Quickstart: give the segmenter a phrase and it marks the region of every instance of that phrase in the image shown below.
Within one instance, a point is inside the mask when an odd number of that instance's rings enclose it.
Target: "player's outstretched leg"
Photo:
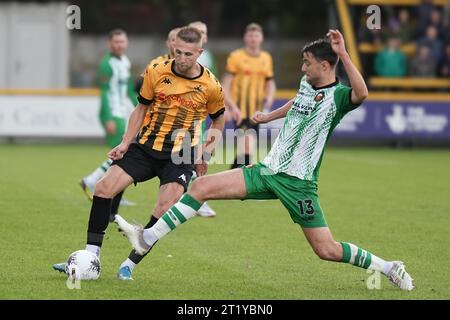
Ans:
[[[342,262],[349,263],[362,268],[381,272],[383,274],[388,278],[391,283],[403,290],[410,291],[414,288],[413,281],[410,275],[406,272],[404,263],[399,261],[386,261],[359,247],[351,243],[341,242],[341,244],[343,251]]]
[[[406,272],[404,264],[398,261],[386,261],[379,257],[374,255],[368,251],[357,246],[351,243],[343,242],[335,242],[328,227],[322,227],[320,228],[303,228],[306,237],[315,252],[321,259],[331,261],[348,263],[361,268],[377,271],[383,274],[396,286],[403,290],[409,291],[413,289],[413,280],[410,275]]]
[[[181,199],[166,212],[151,229],[145,229],[139,225],[127,223],[120,215],[116,215],[116,222],[120,231],[126,236],[137,254],[142,255],[146,254],[157,241],[164,236],[189,219],[192,218],[201,206],[199,202],[188,194],[184,194]]]
[[[241,199],[245,197],[247,192],[242,169],[236,169],[201,177],[195,180],[189,192],[183,195],[180,200],[176,203],[156,222],[154,226],[148,229],[144,229],[136,225],[130,224],[117,214],[116,216],[116,222],[119,226],[119,230],[127,237],[137,254],[143,255],[160,239],[195,215],[203,202],[210,199]]]
[[[205,217],[215,217],[216,215],[216,214],[215,210],[210,207],[207,202],[204,202],[200,208],[197,213],[198,216]],[[193,182],[197,177],[197,175],[195,171],[193,171],[193,176],[192,174],[191,182]]]

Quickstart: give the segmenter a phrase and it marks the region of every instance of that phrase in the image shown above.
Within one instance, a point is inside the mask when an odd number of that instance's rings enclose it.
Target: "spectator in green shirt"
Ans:
[[[407,71],[407,60],[406,56],[400,49],[400,45],[401,43],[399,37],[392,36],[387,40],[387,44],[386,48],[378,53],[375,58],[375,71],[378,76],[387,77],[402,77],[406,75]]]

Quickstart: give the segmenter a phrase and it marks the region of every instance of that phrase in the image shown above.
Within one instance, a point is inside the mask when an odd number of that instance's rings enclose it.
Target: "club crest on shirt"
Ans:
[[[315,102],[319,102],[323,100],[324,96],[324,92],[322,91],[321,91],[317,93],[314,99]]]

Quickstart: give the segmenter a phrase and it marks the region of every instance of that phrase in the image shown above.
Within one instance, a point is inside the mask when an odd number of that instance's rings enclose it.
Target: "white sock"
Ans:
[[[92,252],[92,253],[96,254],[97,257],[100,257],[100,252],[101,248],[99,246],[87,244],[85,250]]]
[[[351,243],[341,242],[343,250],[343,262],[353,264],[353,265],[367,269],[378,271],[386,275],[392,267],[392,262],[388,262],[377,256]]]
[[[120,268],[122,268],[126,266],[128,266],[128,268],[129,266],[131,273],[136,265],[135,263],[128,258],[120,265]]]
[[[143,234],[144,241],[151,246],[153,246],[154,243],[159,240],[159,239],[156,235],[153,229],[151,228],[147,229],[144,229]]]
[[[387,275],[391,268],[392,268],[393,264],[393,262],[389,261],[385,261],[384,267],[382,273],[385,275]]]
[[[156,241],[160,239],[180,225],[189,219],[193,217],[200,207],[201,205],[198,201],[193,198],[188,194],[184,194],[180,200],[175,204],[150,228],[144,230],[143,235],[144,241],[148,244],[152,246]]]
[[[85,178],[85,180],[88,185],[93,187],[100,178],[102,178],[105,173],[109,168],[111,165],[112,161],[113,160],[109,159],[105,161],[98,167],[98,168]]]

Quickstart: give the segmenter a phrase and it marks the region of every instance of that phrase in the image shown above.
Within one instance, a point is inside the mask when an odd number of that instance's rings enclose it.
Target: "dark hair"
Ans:
[[[312,42],[304,46],[302,50],[302,54],[308,52],[312,54],[318,61],[327,61],[332,67],[338,62],[338,57],[336,53],[332,50],[330,42],[326,39],[322,38]]]
[[[116,28],[118,29],[113,29],[113,30],[109,32],[108,36],[109,40],[112,40],[113,37],[117,35],[122,35],[122,34],[126,35],[126,32],[122,29]]]
[[[200,43],[202,39],[202,36],[199,30],[195,28],[191,27],[183,27],[178,31],[177,36],[179,38],[185,42],[188,43]]]

